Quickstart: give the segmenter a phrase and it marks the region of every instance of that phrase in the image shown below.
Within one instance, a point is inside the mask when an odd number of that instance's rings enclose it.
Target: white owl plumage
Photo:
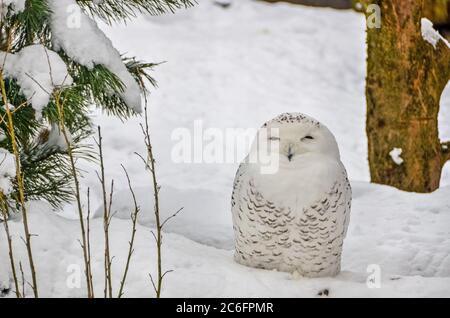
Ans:
[[[341,162],[337,143],[332,133],[322,124],[310,117],[299,113],[284,113],[264,124],[259,133],[268,131],[267,138],[271,143],[276,142],[278,147],[269,147],[279,158],[278,169],[273,173],[263,173],[259,162],[249,162],[248,157],[240,166],[236,175],[232,197],[232,211],[235,236],[235,259],[238,263],[252,267],[290,272],[296,272],[302,276],[309,277],[335,276],[339,273],[343,243],[348,228],[351,205],[351,189],[345,168]],[[276,131],[278,135],[273,137],[270,131]],[[255,151],[257,142],[255,142],[251,152]]]

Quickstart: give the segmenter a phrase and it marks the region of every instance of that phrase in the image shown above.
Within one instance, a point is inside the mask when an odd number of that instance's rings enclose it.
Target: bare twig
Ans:
[[[25,296],[25,276],[23,270],[22,264],[23,263],[19,262],[19,267],[21,274],[22,290],[22,294],[24,298]]]
[[[87,239],[85,227],[84,222],[83,210],[81,201],[80,186],[78,178],[78,174],[75,162],[75,158],[73,152],[73,146],[70,140],[65,127],[64,108],[64,101],[61,102],[61,92],[57,91],[54,95],[55,103],[57,108],[59,121],[59,128],[63,135],[67,148],[67,153],[69,157],[70,161],[72,177],[73,177],[75,185],[75,195],[77,204],[80,226],[82,238],[82,243],[80,242],[83,251],[83,255],[85,266],[85,273],[87,288],[88,298],[93,298],[92,283],[90,279],[90,275],[91,271],[90,265],[88,257],[87,246]]]
[[[157,288],[154,280],[152,275],[150,273],[149,275],[151,282],[153,288],[156,294],[158,293],[158,289]]]
[[[90,201],[90,188],[88,188],[87,193],[87,207],[88,211],[86,219],[87,235],[87,245],[88,267],[89,273],[88,273],[92,298],[94,298],[95,297],[93,283],[93,279],[91,263],[91,255],[90,234],[90,218],[91,214]]]
[[[115,215],[112,212],[113,195],[114,193],[114,180],[111,180],[110,190],[109,195],[108,215],[108,225],[110,225],[112,218]]]
[[[184,208],[183,207],[181,208],[172,215],[170,216],[166,219],[165,220],[161,225],[161,229],[163,229],[166,223],[167,223],[172,219],[176,217]]]
[[[12,113],[10,107],[7,96],[3,73],[3,69],[0,69],[0,84],[2,97],[7,117],[7,130],[10,136],[11,140],[13,154],[15,158],[16,174],[16,179],[18,190],[18,202],[21,208],[23,224],[26,242],[27,253],[32,279],[32,287],[35,298],[39,297],[37,282],[37,276],[32,251],[31,238],[28,221],[28,212],[25,203],[25,189],[19,151],[16,139],[15,131]]]
[[[11,269],[13,276],[14,283],[15,287],[15,293],[17,298],[21,298],[22,296],[20,292],[19,287],[16,269],[15,265],[15,261],[13,251],[12,239],[10,234],[8,222],[8,207],[7,200],[4,194],[0,190],[0,209],[2,213],[3,217],[3,222],[7,238],[9,257]]]
[[[155,241],[156,244],[158,241],[157,237],[156,236],[154,231],[150,231],[150,232],[152,235]]]
[[[160,188],[158,184],[155,169],[155,163],[149,130],[148,113],[147,105],[145,105],[144,111],[145,121],[143,126],[141,123],[141,127],[147,152],[147,160],[146,162],[142,156],[139,157],[145,162],[146,168],[150,169],[153,188],[154,202],[154,209],[156,228],[156,235],[154,234],[156,240],[157,254],[157,281],[155,282],[150,274],[150,276],[157,298],[161,297],[162,284],[163,280],[162,263],[162,232],[160,215],[159,198],[159,192]]]
[[[111,262],[109,240],[109,234],[110,216],[113,193],[114,182],[112,180],[111,187],[109,204],[108,206],[107,198],[106,185],[104,164],[103,155],[102,139],[101,130],[100,126],[98,126],[98,141],[96,141],[99,150],[100,166],[100,174],[99,178],[102,188],[103,202],[104,212],[103,216],[104,232],[105,245],[104,250],[104,271],[105,275],[104,280],[104,297],[107,298],[107,297],[112,298],[112,289],[111,266]]]
[[[130,178],[128,173],[124,166],[122,165],[125,174],[128,182],[128,186],[131,193],[134,205],[134,210],[131,214],[132,225],[132,229],[131,238],[129,242],[129,248],[128,255],[122,280],[121,281],[120,287],[118,295],[118,298],[121,298],[124,292],[123,291],[125,284],[127,276],[132,255],[134,252],[134,243],[136,231],[136,227],[138,215],[140,210],[138,206],[135,194],[131,184]]]
[[[173,272],[173,270],[168,270],[163,273],[162,277],[163,279],[166,275],[167,274]]]

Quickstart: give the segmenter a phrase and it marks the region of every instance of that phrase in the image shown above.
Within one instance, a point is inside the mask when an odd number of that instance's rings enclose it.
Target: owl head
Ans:
[[[284,113],[265,123],[259,131],[258,139],[262,141],[262,135],[267,139],[269,152],[276,152],[279,158],[281,164],[293,166],[307,157],[312,158],[313,155],[327,156],[333,159],[340,160],[340,156],[338,146],[334,136],[327,127],[310,117],[300,113]]]

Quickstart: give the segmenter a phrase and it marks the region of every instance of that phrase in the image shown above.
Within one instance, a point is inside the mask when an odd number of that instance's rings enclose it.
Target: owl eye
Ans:
[[[278,141],[281,139],[278,137],[269,137],[268,139],[271,141]]]
[[[314,140],[314,137],[310,135],[308,135],[304,137],[303,136],[302,141],[307,140]]]

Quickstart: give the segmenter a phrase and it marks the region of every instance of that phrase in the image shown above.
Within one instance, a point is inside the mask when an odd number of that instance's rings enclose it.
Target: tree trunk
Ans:
[[[439,24],[443,24],[448,23],[449,16],[448,9],[449,0],[424,0],[423,16],[429,19],[434,23]]]
[[[431,192],[439,188],[442,167],[449,158],[449,143],[443,144],[439,141],[438,128],[438,117],[440,97],[449,79],[450,50],[441,39],[435,48],[421,36],[421,19],[423,15],[423,0],[377,0],[369,2],[380,5],[382,15],[381,28],[367,28],[368,54],[366,88],[367,110],[367,121],[366,130],[368,138],[369,162],[372,182],[393,186],[406,191],[417,192]],[[389,153],[395,148],[401,148],[403,163],[395,162]]]

